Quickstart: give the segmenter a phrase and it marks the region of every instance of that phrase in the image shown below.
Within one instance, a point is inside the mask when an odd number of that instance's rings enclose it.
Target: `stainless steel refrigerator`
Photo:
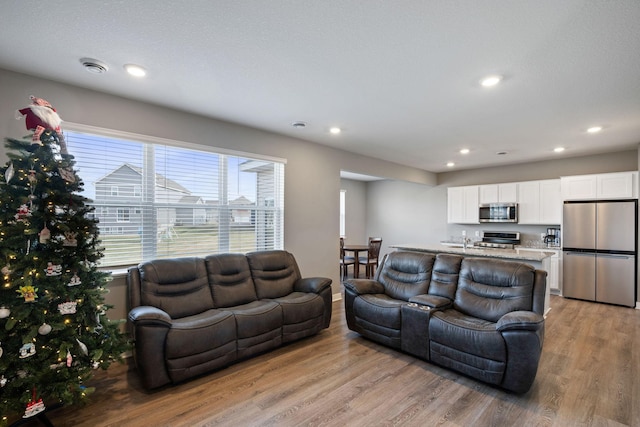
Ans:
[[[566,201],[563,206],[563,295],[567,297],[634,307],[636,303],[637,251],[637,200],[624,200],[622,201],[604,201],[580,202]]]

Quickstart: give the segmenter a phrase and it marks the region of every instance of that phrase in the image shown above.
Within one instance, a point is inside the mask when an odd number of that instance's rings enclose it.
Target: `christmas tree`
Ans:
[[[88,199],[79,194],[83,189],[83,183],[74,170],[73,156],[67,153],[58,115],[47,101],[32,96],[33,105],[20,111],[27,118],[27,129],[35,131],[32,135],[23,139],[6,139],[8,162],[0,171],[0,264],[2,275],[0,288],[0,425],[7,423],[12,414],[27,418],[45,410],[45,405],[81,404],[93,390],[85,385],[96,367],[105,369],[128,349],[128,342],[120,331],[120,322],[110,322],[105,315],[110,305],[105,304],[104,296],[110,275],[98,269],[98,263],[103,254],[100,245],[98,223],[92,216],[93,209]]]

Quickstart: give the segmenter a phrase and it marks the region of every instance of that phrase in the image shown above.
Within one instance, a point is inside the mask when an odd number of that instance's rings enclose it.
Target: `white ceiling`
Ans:
[[[640,141],[640,0],[400,0],[218,0],[160,1],[15,0],[0,5],[0,67],[251,126],[435,172],[450,170],[444,164],[454,161],[456,170],[636,148]],[[90,74],[78,62],[83,56],[100,60],[109,66],[107,74]],[[148,77],[139,81],[125,74],[123,67],[128,62],[148,68]],[[492,89],[480,88],[478,80],[491,72],[505,76],[502,84]],[[598,123],[606,129],[598,135],[585,134],[585,129]],[[336,136],[328,133],[330,126],[341,126],[344,132]],[[291,127],[294,121],[308,122],[304,130]],[[557,145],[567,147],[562,155],[552,152]],[[469,155],[458,154],[460,148],[470,148]]]

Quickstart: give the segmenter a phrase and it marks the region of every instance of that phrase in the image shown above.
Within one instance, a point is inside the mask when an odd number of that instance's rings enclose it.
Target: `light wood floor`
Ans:
[[[319,426],[426,426],[439,425],[462,426],[640,426],[640,310],[552,297],[543,352],[537,377],[532,389],[525,395],[513,395],[366,340],[346,328],[342,301],[335,301],[332,325],[320,334],[189,382],[148,393],[142,389],[135,372],[124,365],[116,365],[106,372],[98,374],[92,382],[98,388],[89,406],[82,408],[63,408],[52,411],[48,416],[55,426]]]

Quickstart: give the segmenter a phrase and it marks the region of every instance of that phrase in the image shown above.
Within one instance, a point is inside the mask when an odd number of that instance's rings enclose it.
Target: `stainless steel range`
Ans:
[[[474,242],[474,247],[496,249],[514,249],[515,246],[520,244],[520,232],[505,232],[483,231],[483,237],[481,241]]]

